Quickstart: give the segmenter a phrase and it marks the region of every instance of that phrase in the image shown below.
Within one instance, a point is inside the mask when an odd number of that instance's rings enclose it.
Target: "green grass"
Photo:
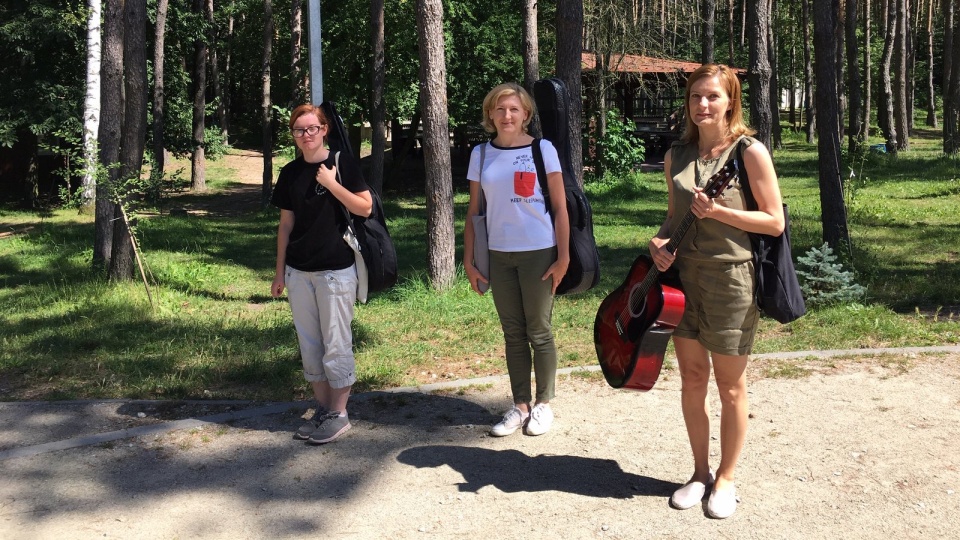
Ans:
[[[140,221],[138,234],[150,274],[154,306],[149,304],[142,282],[113,284],[91,271],[93,219],[68,210],[42,214],[0,208],[0,399],[62,399],[87,397],[295,399],[306,395],[288,304],[268,296],[274,261],[276,212],[272,210],[230,216],[148,217]],[[864,303],[820,309],[787,326],[763,319],[755,352],[960,343],[957,321],[960,302],[960,161],[941,156],[939,133],[921,130],[911,141],[911,150],[896,157],[870,154],[857,166],[847,192],[852,252],[846,263],[869,292]],[[473,294],[461,273],[451,290],[431,291],[426,274],[425,205],[423,198],[387,192],[385,205],[400,256],[400,285],[357,308],[354,326],[358,364],[358,391],[503,373],[502,338],[491,297]],[[561,367],[595,364],[592,328],[597,305],[620,281],[665,217],[666,191],[662,173],[643,173],[616,183],[588,185],[603,268],[601,285],[583,295],[557,298],[554,320]],[[774,154],[785,199],[790,205],[795,256],[822,243],[815,148],[788,133],[784,148]],[[190,195],[191,199],[214,198],[230,184],[231,170],[214,161],[207,172],[211,195]],[[455,200],[457,256],[459,262],[467,194],[459,191]],[[803,363],[772,368],[771,376],[803,376]]]

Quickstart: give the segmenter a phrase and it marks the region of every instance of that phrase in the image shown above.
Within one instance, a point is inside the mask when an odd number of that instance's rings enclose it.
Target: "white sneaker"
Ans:
[[[514,406],[504,416],[502,420],[491,429],[491,435],[499,437],[510,435],[525,424],[529,418],[529,414],[523,413],[518,407]]]
[[[525,434],[535,436],[544,434],[551,428],[554,418],[552,411],[549,404],[543,403],[534,406],[530,413],[530,418],[525,428]]]

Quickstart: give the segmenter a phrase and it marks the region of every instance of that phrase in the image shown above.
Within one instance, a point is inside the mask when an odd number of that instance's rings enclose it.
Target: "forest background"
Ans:
[[[322,2],[323,91],[350,124],[373,126],[364,166],[372,186],[382,192],[401,254],[402,284],[358,309],[356,329],[364,389],[482,374],[500,370],[498,330],[489,298],[472,296],[456,264],[465,199],[451,156],[449,132],[476,123],[483,94],[498,82],[558,74],[575,95],[605,96],[611,72],[583,77],[580,52],[589,51],[606,67],[621,53],[726,63],[746,69],[749,119],[773,153],[794,221],[795,255],[825,244],[851,272],[841,279],[847,285],[864,284],[863,294],[822,305],[791,326],[764,321],[763,350],[956,343],[954,312],[960,303],[956,155],[960,80],[953,0],[684,2],[600,1],[584,2],[375,0],[368,2]],[[308,99],[310,86],[303,0],[135,1],[3,0],[0,11],[0,133],[4,162],[25,163],[24,174],[5,169],[0,249],[4,348],[0,355],[0,399],[100,396],[167,397],[284,397],[302,391],[296,375],[296,345],[286,306],[264,295],[272,268],[275,211],[257,209],[205,216],[169,210],[230,193],[242,174],[228,158],[256,148],[261,176],[259,207],[266,202],[278,163],[293,155],[284,120],[291,107]],[[665,195],[661,174],[619,170],[586,151],[586,189],[594,204],[605,279],[590,294],[558,299],[556,321],[566,366],[592,363],[592,316],[601,297],[615,285],[662,218]],[[422,121],[424,143],[418,177],[386,148],[384,134],[389,119]],[[604,98],[571,128],[577,141],[606,140],[619,129],[615,114],[610,127]],[[43,166],[52,161],[62,174],[60,182],[42,185]],[[805,372],[802,363],[770,366],[772,373],[790,376]],[[93,50],[103,50],[101,69],[91,69]],[[101,89],[97,107],[91,107],[92,78]],[[101,120],[92,140],[89,120]]]

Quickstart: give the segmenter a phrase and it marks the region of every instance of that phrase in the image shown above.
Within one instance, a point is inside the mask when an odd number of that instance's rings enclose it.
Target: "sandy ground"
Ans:
[[[679,407],[679,380],[669,371],[650,393],[611,390],[596,372],[560,375],[554,408],[557,418],[553,431],[543,436],[488,437],[487,429],[509,405],[509,389],[503,377],[445,392],[374,392],[354,396],[351,412],[354,428],[338,441],[317,448],[292,439],[305,404],[128,402],[0,403],[0,539],[91,538],[277,538],[319,536],[335,538],[954,538],[960,528],[960,354],[937,354],[895,359],[838,360],[802,379],[758,379],[750,382],[751,426],[737,477],[742,503],[732,519],[711,520],[700,506],[681,512],[668,507],[668,497],[691,473],[689,451]],[[715,391],[711,393],[712,409],[718,410]]]

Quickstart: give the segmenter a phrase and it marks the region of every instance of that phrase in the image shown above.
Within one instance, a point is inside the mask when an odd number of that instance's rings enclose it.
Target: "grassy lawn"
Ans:
[[[0,209],[0,400],[110,397],[295,399],[305,395],[296,340],[287,303],[268,296],[274,261],[276,210],[249,211],[226,215],[154,216],[141,219],[138,232],[151,282],[152,307],[141,282],[112,284],[92,272],[93,219],[65,209],[46,214]],[[960,342],[957,320],[960,308],[960,162],[942,156],[939,132],[919,130],[909,150],[896,158],[872,153],[857,164],[846,191],[853,254],[848,266],[868,292],[864,303],[817,310],[787,326],[763,319],[756,352],[841,348],[951,344]],[[355,330],[359,377],[357,391],[505,372],[500,331],[490,296],[475,296],[461,275],[452,290],[432,292],[426,280],[425,205],[423,198],[388,192],[385,209],[400,256],[401,284],[357,308]],[[579,296],[557,298],[554,321],[562,366],[594,365],[593,322],[600,300],[618,284],[665,216],[666,192],[662,173],[645,173],[616,183],[588,185],[604,273],[599,287]],[[784,197],[790,206],[795,256],[822,244],[816,149],[797,136],[786,134],[785,148],[774,153]],[[222,162],[213,162],[207,172],[211,194],[190,196],[192,200],[224,197],[236,172]],[[458,260],[467,195],[459,190],[456,197]]]

